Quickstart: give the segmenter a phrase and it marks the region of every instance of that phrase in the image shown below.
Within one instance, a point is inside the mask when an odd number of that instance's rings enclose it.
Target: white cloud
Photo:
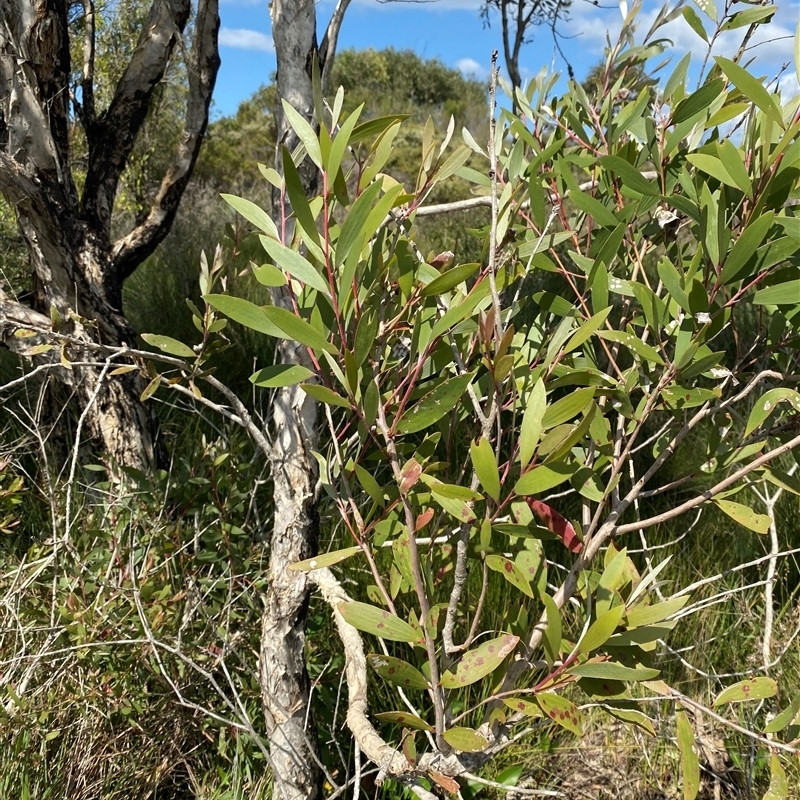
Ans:
[[[797,76],[794,72],[790,72],[783,75],[778,82],[778,86],[781,97],[781,102],[785,104],[792,100],[800,94],[800,83]]]
[[[487,76],[488,72],[487,68],[472,58],[462,58],[457,61],[455,67],[466,77],[473,77],[481,79]]]
[[[219,34],[219,41],[220,45],[239,49],[266,52],[274,52],[274,45],[271,36],[262,32],[248,29],[231,28],[221,27]]]

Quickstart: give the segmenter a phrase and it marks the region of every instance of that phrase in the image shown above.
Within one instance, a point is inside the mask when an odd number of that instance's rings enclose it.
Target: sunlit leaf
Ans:
[[[494,554],[486,556],[486,565],[492,570],[501,574],[511,584],[529,597],[533,598],[533,592],[527,579],[520,568],[512,561],[500,555]]]
[[[266,388],[277,388],[294,385],[310,378],[314,377],[314,373],[307,368],[301,365],[288,365],[278,364],[259,370],[250,377],[250,381],[255,385]]]
[[[663,602],[652,605],[638,605],[627,611],[627,627],[630,629],[647,626],[654,625],[663,621],[683,608],[687,603],[689,599],[688,595],[667,600]]]
[[[694,748],[694,732],[685,712],[680,710],[677,714],[677,733],[678,745],[681,756],[681,770],[683,781],[683,800],[695,800],[699,792],[700,780],[700,773],[699,760]]]
[[[577,649],[577,653],[589,653],[601,647],[606,643],[619,625],[625,614],[625,608],[622,604],[612,608],[599,615],[589,628],[586,634],[580,641]]]
[[[408,623],[386,610],[362,602],[353,601],[339,604],[338,609],[348,623],[359,630],[376,635],[381,638],[395,641],[408,642],[416,642],[420,638],[418,632]]]
[[[514,493],[521,495],[538,495],[551,489],[569,479],[577,469],[575,465],[564,463],[541,465],[534,468],[521,476],[514,487]]]
[[[485,492],[497,503],[500,498],[500,477],[496,458],[490,442],[482,438],[478,442],[473,441],[470,446],[471,458],[475,472]]]
[[[778,690],[777,682],[773,679],[766,677],[755,677],[740,681],[724,689],[716,698],[713,703],[713,707],[717,707],[731,703],[735,703],[766,699],[775,696]]]
[[[777,754],[771,753],[770,764],[771,777],[769,787],[762,800],[787,800],[789,788],[787,776]]]
[[[593,678],[601,680],[615,680],[627,682],[638,682],[652,680],[660,674],[660,670],[639,666],[634,668],[610,661],[595,661],[568,668],[567,672],[578,677]]]
[[[420,718],[408,712],[394,711],[389,712],[383,712],[375,714],[375,717],[383,722],[392,723],[415,730],[419,730],[434,731],[434,727]]]
[[[331,566],[345,560],[362,551],[357,545],[352,547],[321,554],[312,558],[290,564],[288,568],[295,571],[308,572],[313,570]]]
[[[262,235],[260,240],[265,250],[274,261],[276,265],[285,271],[293,278],[304,283],[329,297],[331,295],[326,281],[311,263],[296,251],[285,246],[276,240]]]
[[[457,689],[475,683],[493,672],[515,648],[519,640],[518,636],[505,634],[485,642],[464,654],[455,667],[448,670],[441,676],[441,686],[446,689]]]
[[[579,709],[572,702],[560,695],[548,692],[536,693],[535,698],[545,715],[558,724],[579,736],[583,734],[583,716]]]
[[[145,333],[141,334],[142,340],[168,354],[186,358],[196,358],[196,353],[189,346],[169,336]]]
[[[728,500],[716,498],[713,502],[727,515],[739,524],[762,535],[768,532],[771,523],[769,515],[756,513],[753,509],[745,505]]]
[[[447,743],[457,751],[466,752],[480,752],[486,749],[489,744],[488,740],[482,735],[473,729],[465,727],[453,727],[443,732],[442,736]]]
[[[318,401],[326,404],[350,409],[352,406],[350,401],[340,395],[327,387],[319,384],[303,384],[301,388],[304,392]]]
[[[397,431],[401,433],[412,433],[420,431],[428,427],[453,410],[472,379],[474,373],[467,373],[444,381],[433,390],[421,398],[417,404],[403,414],[395,426]]]
[[[373,669],[386,681],[404,688],[425,690],[429,687],[429,683],[422,673],[410,664],[397,658],[380,654],[369,654],[367,659]]]

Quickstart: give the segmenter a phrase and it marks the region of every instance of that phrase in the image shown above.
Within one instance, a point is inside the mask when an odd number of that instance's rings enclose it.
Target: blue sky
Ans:
[[[380,3],[375,0],[352,0],[341,30],[339,47],[412,49],[425,58],[438,58],[449,66],[482,78],[487,74],[492,49],[499,49],[502,69],[502,42],[499,21],[493,17],[491,27],[485,28],[479,14],[480,0],[441,0],[427,3],[413,2]],[[216,85],[214,115],[230,114],[262,84],[268,81],[276,66],[267,0],[221,0],[221,24],[220,39],[222,64]],[[602,9],[585,0],[573,0],[570,23],[562,24],[562,32],[571,36],[560,43],[579,79],[602,57],[607,31],[615,42],[622,22],[620,7],[609,0],[600,0]],[[772,80],[786,63],[788,67],[779,80],[784,100],[800,92],[793,61],[794,37],[800,11],[798,0],[782,0],[772,23],[764,28],[750,41],[753,47],[748,54],[757,58],[758,72]],[[536,29],[533,42],[523,48],[521,60],[524,75],[534,75],[545,65],[565,73],[565,63],[556,55],[549,29]],[[699,66],[708,47],[681,17],[661,30],[661,36],[673,39],[674,45],[665,55],[678,56],[693,50],[693,62]],[[644,0],[639,16],[638,37],[645,35],[663,2]],[[735,52],[745,28],[724,33],[715,46],[714,53],[729,56]],[[316,4],[320,37],[333,7],[333,0],[321,0]],[[708,32],[715,25],[700,12]],[[736,3],[736,11],[748,7],[741,3]]]

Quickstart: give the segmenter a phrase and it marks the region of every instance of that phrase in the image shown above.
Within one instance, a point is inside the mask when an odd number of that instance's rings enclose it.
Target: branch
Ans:
[[[51,320],[46,316],[12,299],[0,289],[0,343],[12,352],[20,356],[28,357],[31,347],[45,343],[47,338],[46,333],[41,332],[51,327]],[[37,336],[20,338],[14,334],[19,329],[37,330]]]
[[[351,0],[337,0],[337,2],[319,48],[319,57],[321,68],[321,81],[323,93],[327,93],[330,82],[339,34],[345,13],[350,4]]]
[[[140,263],[151,254],[168,233],[176,214],[182,197],[195,165],[208,123],[210,103],[220,63],[218,48],[219,17],[218,0],[200,0],[193,30],[191,51],[187,65],[189,89],[183,132],[173,162],[163,179],[161,185],[145,221],[123,238],[115,243],[113,249],[113,271],[119,282],[129,277]]]
[[[86,130],[89,147],[89,161],[83,197],[84,212],[95,228],[109,231],[118,182],[127,163],[139,132],[146,118],[153,92],[162,80],[178,37],[188,22],[191,6],[190,0],[162,0],[153,4],[143,24],[139,41],[128,65],[118,83],[109,107],[95,123]]]

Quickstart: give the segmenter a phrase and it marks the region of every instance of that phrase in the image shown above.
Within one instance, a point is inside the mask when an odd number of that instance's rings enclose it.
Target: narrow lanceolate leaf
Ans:
[[[284,112],[291,126],[303,144],[309,157],[320,170],[324,169],[319,141],[316,133],[308,121],[285,100],[281,100]]]
[[[644,343],[636,336],[630,333],[622,331],[616,331],[600,330],[596,335],[606,340],[619,343],[644,360],[648,362],[659,364],[664,364],[663,360],[659,353],[652,347]]]
[[[259,370],[250,377],[250,381],[257,386],[268,388],[278,388],[297,384],[314,376],[314,373],[306,367],[299,365],[276,365]]]
[[[371,654],[366,657],[371,666],[380,677],[393,684],[404,688],[425,690],[429,687],[429,683],[422,673],[410,664],[397,658],[380,654]]]
[[[757,291],[754,296],[752,302],[757,305],[797,305],[800,301],[800,279],[795,279],[764,288]]]
[[[722,499],[715,499],[714,502],[724,513],[739,524],[749,529],[761,534],[766,534],[769,530],[771,522],[769,516],[757,513],[751,508],[742,504]]]
[[[764,733],[774,733],[782,731],[794,722],[800,713],[800,696],[796,696],[787,708],[775,716],[763,730]]]
[[[535,695],[535,698],[545,715],[558,724],[581,737],[583,730],[583,716],[579,709],[570,701],[558,694],[547,692],[542,692]]]
[[[313,265],[299,253],[285,246],[278,241],[262,235],[260,240],[265,250],[275,263],[279,267],[295,279],[307,285],[328,296],[330,295],[329,288],[326,281]]]
[[[796,412],[800,412],[800,393],[790,388],[777,387],[768,391],[756,401],[748,418],[743,438],[747,438],[769,418],[780,402],[786,402],[792,406]]]
[[[777,694],[778,688],[776,681],[766,677],[757,677],[743,680],[723,690],[714,701],[713,706],[718,707],[726,704],[760,700],[772,697]]]
[[[612,172],[621,178],[624,185],[633,190],[642,194],[654,196],[659,196],[661,193],[657,183],[646,179],[634,166],[624,159],[618,156],[602,156],[599,161],[603,168]]]
[[[715,56],[715,60],[722,71],[739,90],[781,128],[786,129],[782,117],[781,112],[773,97],[756,77],[735,62],[721,56]]]
[[[472,379],[474,373],[468,373],[446,380],[420,399],[418,403],[406,412],[396,424],[396,430],[401,433],[412,433],[420,431],[428,427],[453,410]]]
[[[473,467],[483,489],[495,502],[499,502],[501,486],[498,467],[496,457],[490,442],[484,438],[477,442],[473,441],[470,446]]]
[[[525,468],[532,458],[542,432],[542,422],[546,408],[546,390],[543,382],[540,378],[533,387],[527,398],[520,430],[519,446],[521,467]]]
[[[359,630],[370,633],[385,639],[404,642],[416,642],[419,638],[419,634],[413,627],[403,620],[387,611],[361,602],[354,601],[339,604],[338,609],[348,623]]]
[[[158,375],[151,380],[142,392],[140,396],[140,401],[144,402],[152,396],[159,386],[161,382],[161,377],[162,376]]]
[[[567,548],[575,554],[580,553],[582,544],[574,528],[570,522],[551,506],[541,501],[531,499],[526,497],[526,501],[534,515],[539,519],[540,523],[558,537]]]
[[[527,716],[536,717],[541,717],[543,712],[540,706],[530,700],[520,697],[503,698],[503,703],[509,708],[516,712],[521,713]]]
[[[454,669],[446,671],[441,677],[441,686],[446,689],[457,689],[475,683],[493,672],[514,649],[519,641],[519,637],[511,634],[506,634],[486,642],[466,653],[457,664]]]
[[[489,743],[485,737],[473,729],[465,727],[454,727],[449,729],[442,734],[446,742],[456,750],[463,752],[480,752],[486,749]]]
[[[630,668],[615,662],[607,661],[596,661],[582,664],[568,669],[566,673],[584,678],[594,678],[600,680],[615,680],[627,682],[639,682],[652,680],[660,674],[660,670],[643,667]]]
[[[254,203],[243,198],[228,194],[221,194],[222,198],[246,219],[262,231],[275,239],[279,239],[279,233],[271,217],[262,209]]]
[[[655,728],[653,724],[653,720],[643,713],[638,710],[617,708],[606,705],[602,709],[612,716],[622,721],[631,723],[642,729],[652,736],[656,736]]]
[[[625,608],[623,604],[612,608],[598,616],[594,623],[588,629],[586,634],[581,640],[577,649],[577,653],[589,653],[599,648],[607,642],[617,628],[625,614]]]
[[[351,404],[348,400],[332,390],[324,386],[317,384],[303,384],[301,388],[310,396],[318,401],[326,404],[351,409]]]
[[[357,545],[352,547],[321,554],[312,558],[290,564],[288,569],[301,572],[308,572],[313,570],[331,566],[345,560],[362,551]]]
[[[486,557],[486,563],[489,569],[499,573],[512,585],[529,597],[533,599],[533,592],[527,579],[521,569],[512,561],[500,555],[493,554]]]
[[[168,354],[186,358],[193,358],[197,355],[189,346],[169,336],[152,334],[145,333],[141,335],[142,339],[149,344]]]
[[[285,336],[315,350],[327,352],[333,354],[338,354],[337,348],[329,342],[309,323],[287,310],[276,306],[265,306],[263,311],[270,321],[278,328],[284,332]]]
[[[681,769],[683,784],[683,800],[695,800],[699,792],[700,780],[700,772],[698,756],[694,749],[694,735],[692,727],[684,711],[679,711],[677,715],[677,737],[681,758]]]
[[[569,479],[576,471],[578,467],[563,463],[550,464],[538,466],[521,476],[514,487],[514,493],[521,495],[537,495],[549,490]]]
[[[560,611],[553,598],[546,594],[542,594],[541,598],[547,614],[547,626],[544,632],[543,639],[543,644],[548,662],[551,665],[560,657],[562,636],[562,624]]]
[[[225,295],[208,294],[202,298],[216,310],[238,323],[253,330],[281,339],[291,338],[265,314],[264,309],[242,298]]]
[[[735,243],[724,264],[719,280],[724,283],[730,283],[741,277],[746,277],[746,272],[751,258],[763,242],[772,224],[774,216],[774,212],[766,212],[750,224]]]
[[[628,611],[627,616],[627,625],[628,629],[653,625],[661,622],[676,613],[684,607],[689,600],[689,596],[687,595],[681,597],[675,598],[656,604],[648,606],[642,605],[636,606]]]
[[[445,293],[466,280],[478,269],[479,265],[475,262],[456,266],[435,278],[420,291],[421,297],[435,296]]]
[[[788,793],[789,789],[787,776],[783,768],[777,755],[774,752],[771,756],[770,766],[771,770],[771,779],[768,789],[762,800],[787,800],[789,796]]]
[[[542,420],[542,427],[548,429],[566,422],[586,410],[591,403],[596,391],[595,387],[583,387],[572,392],[554,403],[548,407]]]
[[[337,267],[343,263],[354,246],[361,242],[369,216],[382,188],[382,181],[377,180],[362,192],[351,208],[343,224],[336,247],[335,262]]]
[[[408,712],[393,711],[391,712],[384,712],[375,714],[375,717],[383,722],[392,723],[416,730],[434,731],[434,727],[420,718]]]

